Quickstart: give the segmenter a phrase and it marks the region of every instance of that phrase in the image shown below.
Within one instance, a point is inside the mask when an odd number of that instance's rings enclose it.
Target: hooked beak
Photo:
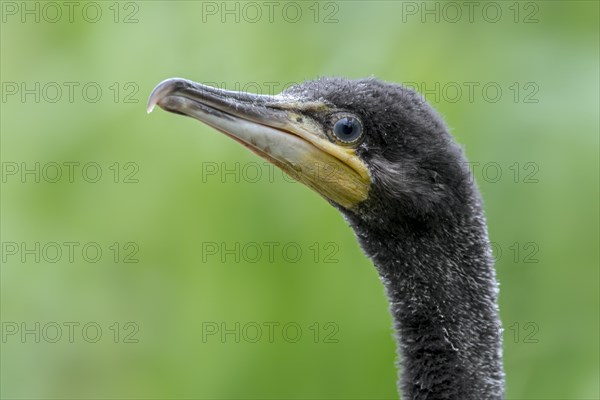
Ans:
[[[328,200],[350,209],[367,198],[370,184],[368,169],[352,148],[341,146],[331,141],[322,125],[308,115],[306,111],[327,109],[328,105],[322,102],[308,101],[283,95],[269,96],[222,90],[180,78],[172,78],[159,83],[149,97],[147,110],[149,114],[157,105],[167,111],[192,117],[210,126],[234,139],[258,155],[276,165],[288,174],[316,191]]]

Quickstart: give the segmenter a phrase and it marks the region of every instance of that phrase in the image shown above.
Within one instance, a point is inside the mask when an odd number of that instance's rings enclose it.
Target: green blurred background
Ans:
[[[359,250],[352,233],[337,211],[308,189],[283,177],[241,146],[193,120],[158,111],[147,116],[144,103],[155,84],[168,77],[179,76],[232,89],[267,92],[304,79],[333,75],[355,78],[369,76],[418,86],[445,118],[459,142],[465,146],[484,197],[500,283],[508,399],[599,399],[599,172],[599,7],[596,1],[571,1],[475,3],[472,15],[466,3],[367,1],[245,3],[185,1],[75,2],[72,18],[65,3],[3,1],[1,34],[2,246],[1,289],[1,397],[6,399],[179,398],[216,399],[251,398],[396,399],[395,345],[383,290],[373,266]]]

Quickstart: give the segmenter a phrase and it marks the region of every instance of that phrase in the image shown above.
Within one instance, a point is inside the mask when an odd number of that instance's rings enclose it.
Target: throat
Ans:
[[[476,214],[465,218],[459,218],[431,224],[399,222],[373,225],[350,221],[364,250],[375,264],[388,296],[396,334],[400,368],[399,389],[403,399],[503,399],[504,380],[501,355],[501,328],[497,306],[497,285],[483,215]]]

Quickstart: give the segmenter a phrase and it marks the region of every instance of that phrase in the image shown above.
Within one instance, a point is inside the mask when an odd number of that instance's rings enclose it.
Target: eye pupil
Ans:
[[[345,135],[351,135],[354,129],[354,126],[346,121],[343,123],[339,125],[342,125],[341,130],[342,128],[342,133]]]
[[[360,138],[362,129],[360,122],[356,118],[348,117],[343,117],[336,122],[333,127],[333,132],[336,137],[341,141],[348,143],[355,141]]]

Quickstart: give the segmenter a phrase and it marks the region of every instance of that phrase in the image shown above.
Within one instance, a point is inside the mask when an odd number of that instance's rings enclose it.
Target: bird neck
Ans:
[[[385,286],[396,331],[400,364],[399,389],[404,399],[503,399],[504,378],[501,354],[501,328],[497,306],[497,287],[485,222],[479,200],[475,199],[465,205],[464,212],[449,217],[427,221],[410,221],[403,217],[386,216],[372,219],[375,223],[347,216],[364,250],[372,259]]]

